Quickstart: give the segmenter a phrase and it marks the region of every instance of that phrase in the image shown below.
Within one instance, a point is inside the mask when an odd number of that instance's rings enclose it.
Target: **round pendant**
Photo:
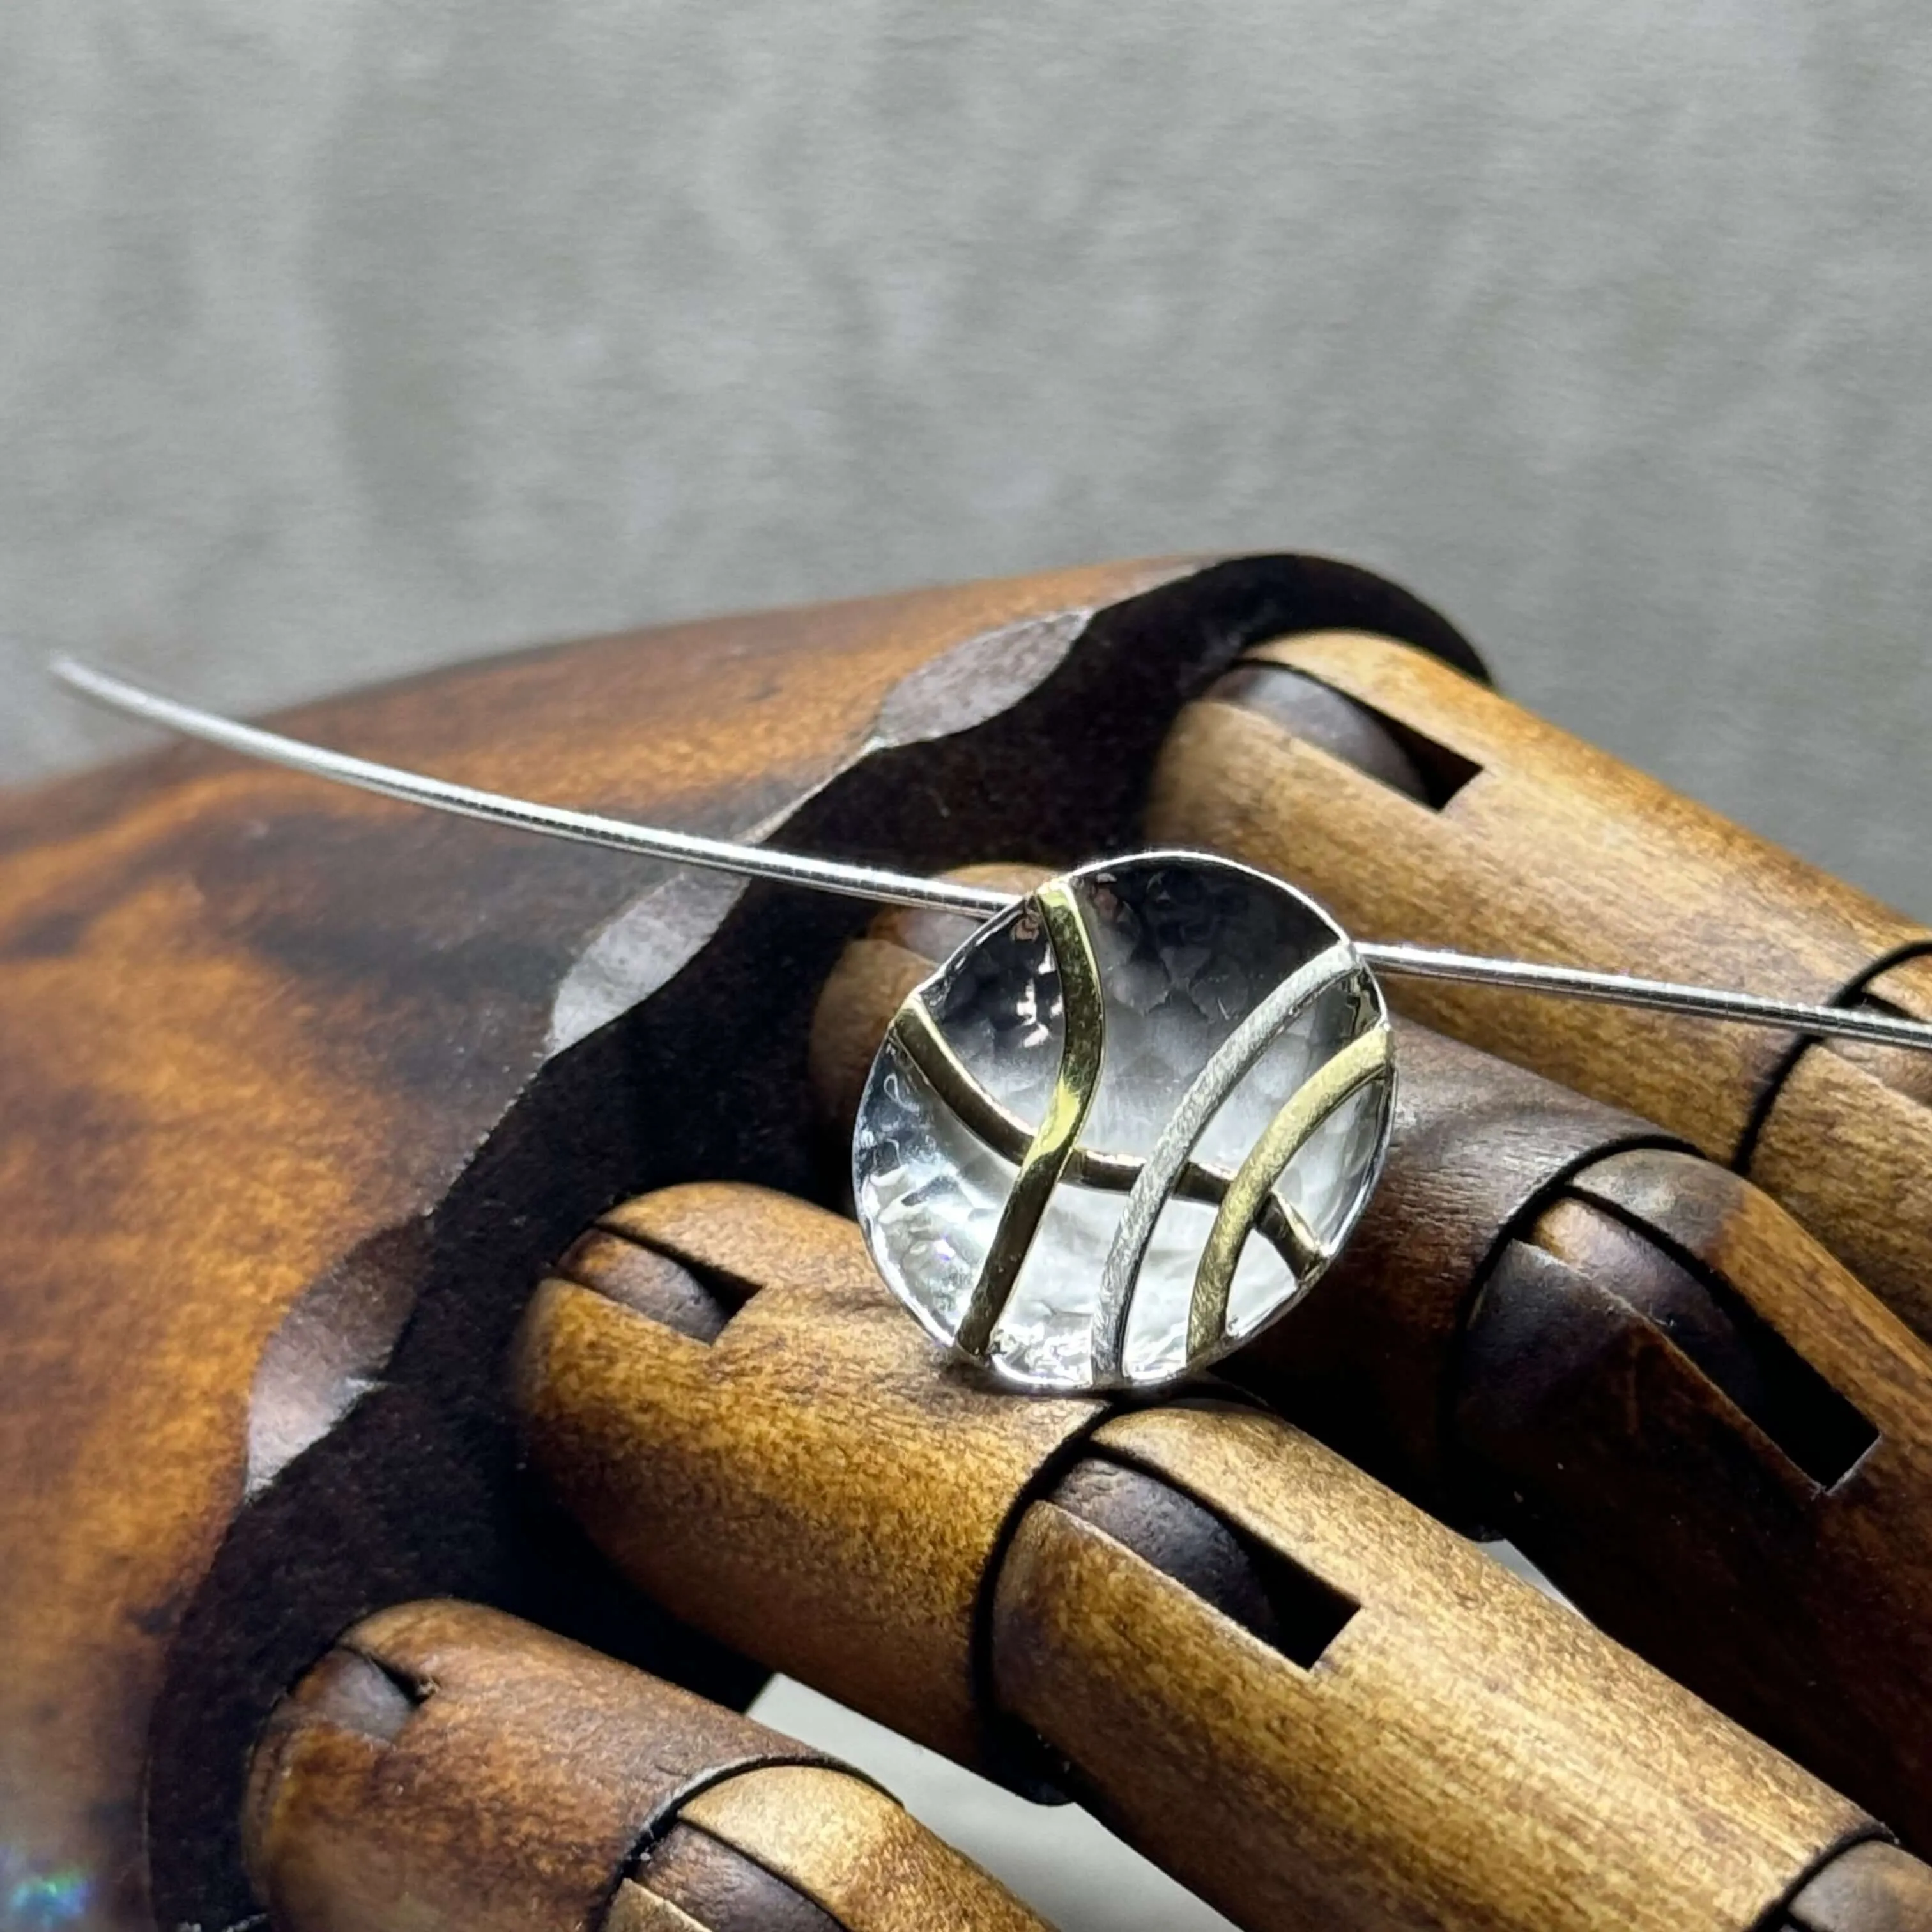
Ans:
[[[1158,1385],[1217,1359],[1283,1312],[1311,1287],[1346,1239],[1376,1181],[1389,1139],[1394,1077],[1386,1010],[1378,985],[1340,927],[1314,901],[1269,875],[1204,854],[1154,852],[1088,866],[1048,881],[977,932],[904,1001],[870,1070],[854,1136],[854,1196],[868,1248],[886,1282],[932,1336],[1018,1387],[1056,1391]]]

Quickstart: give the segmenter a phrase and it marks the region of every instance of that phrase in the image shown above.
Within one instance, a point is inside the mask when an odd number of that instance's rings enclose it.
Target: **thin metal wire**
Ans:
[[[411,803],[541,835],[874,902],[950,911],[985,921],[1010,909],[1016,896],[1001,890],[656,827],[485,791],[308,744],[162,695],[64,656],[50,664],[51,674],[70,688],[114,710],[258,759]],[[1839,1008],[1576,968],[1488,958],[1402,944],[1355,941],[1357,952],[1372,968],[1394,975],[1449,980],[1932,1051],[1932,1024],[1870,1010]]]
[[[52,675],[70,688],[113,710],[262,760],[430,808],[566,840],[878,902],[958,912],[983,920],[1005,910],[1013,902],[1012,894],[939,878],[928,878],[634,823],[482,790],[308,744],[170,698],[63,656],[49,666]]]
[[[1870,1010],[1830,1007],[1733,991],[1528,962],[1486,958],[1399,944],[1357,941],[1356,950],[1372,968],[1396,976],[1481,983],[1526,992],[1660,1010],[1738,1023],[1862,1040],[1932,1051],[1932,1025]]]

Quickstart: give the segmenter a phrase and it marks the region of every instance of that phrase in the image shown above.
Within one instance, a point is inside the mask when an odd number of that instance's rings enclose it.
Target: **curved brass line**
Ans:
[[[1090,1326],[1090,1345],[1095,1375],[1108,1381],[1120,1374],[1132,1300],[1148,1247],[1175,1181],[1217,1112],[1257,1064],[1274,1040],[1316,999],[1356,968],[1354,950],[1346,940],[1339,940],[1273,987],[1207,1060],[1174,1106],[1134,1184],[1105,1260]]]
[[[1052,1094],[1021,1164],[955,1338],[956,1346],[974,1358],[984,1359],[994,1327],[1006,1302],[1053,1192],[1072,1156],[1100,1078],[1104,1052],[1105,1012],[1097,960],[1072,890],[1064,880],[1046,881],[1029,899],[1043,920],[1058,970],[1064,1025],[1060,1058]]]
[[[958,1057],[921,996],[916,991],[903,1003],[892,1022],[891,1034],[912,1064],[970,1132],[1016,1167],[1023,1161],[1033,1135],[1024,1120],[990,1094]],[[1327,1256],[1301,1216],[1270,1194],[1265,1198],[1255,1229],[1273,1245],[1295,1275]],[[1082,1146],[1076,1148],[1060,1177],[1066,1184],[1114,1193],[1130,1192],[1144,1164],[1141,1158]],[[1192,1159],[1184,1166],[1172,1191],[1175,1198],[1211,1206],[1220,1204],[1232,1178],[1229,1170]]]
[[[1222,1200],[1198,1265],[1189,1312],[1187,1351],[1190,1358],[1219,1346],[1224,1333],[1229,1294],[1240,1252],[1260,1203],[1307,1141],[1342,1103],[1388,1066],[1392,1039],[1385,1024],[1378,1023],[1350,1042],[1315,1072],[1282,1106],[1241,1163]]]
[[[1022,1118],[995,1099],[973,1075],[947,1040],[919,990],[915,989],[902,1004],[892,1020],[891,1030],[896,1040],[942,1101],[970,1132],[1003,1157],[1017,1166],[1023,1160],[1033,1133]]]

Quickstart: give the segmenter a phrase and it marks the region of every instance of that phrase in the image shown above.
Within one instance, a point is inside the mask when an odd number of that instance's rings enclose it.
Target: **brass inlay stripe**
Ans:
[[[1016,1166],[1023,1161],[1032,1132],[1023,1119],[989,1094],[957,1056],[916,991],[901,1006],[891,1025],[892,1035],[908,1059],[970,1132]],[[1306,1268],[1326,1258],[1300,1216],[1270,1194],[1265,1199],[1255,1228],[1275,1247],[1298,1277]],[[1132,1188],[1144,1164],[1139,1157],[1082,1146],[1077,1148],[1062,1174],[1063,1182],[1105,1192],[1126,1192]],[[1228,1170],[1192,1159],[1184,1166],[1172,1190],[1175,1198],[1215,1206],[1222,1199],[1232,1176]]]
[[[1084,922],[1070,884],[1055,878],[1029,897],[1044,922],[1058,970],[1063,1016],[1063,1043],[1054,1086],[1039,1126],[1026,1150],[955,1338],[958,1348],[982,1359],[1049,1202],[1072,1155],[1100,1078],[1104,1049],[1105,1012],[1098,964]]]
[[[1280,1109],[1240,1166],[1222,1200],[1198,1266],[1189,1312],[1187,1351],[1190,1358],[1219,1346],[1223,1335],[1232,1284],[1243,1246],[1260,1205],[1294,1156],[1342,1103],[1385,1070],[1390,1058],[1390,1034],[1381,1022],[1353,1040],[1316,1070]]]
[[[1126,1331],[1138,1277],[1161,1213],[1201,1136],[1222,1106],[1279,1035],[1318,998],[1354,970],[1358,962],[1352,945],[1340,939],[1278,983],[1252,1010],[1207,1060],[1174,1108],[1133,1186],[1106,1259],[1090,1328],[1094,1372],[1109,1381],[1121,1372]]]

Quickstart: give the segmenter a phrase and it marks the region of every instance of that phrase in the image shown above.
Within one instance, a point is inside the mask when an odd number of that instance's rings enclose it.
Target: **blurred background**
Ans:
[[[1381,9],[1314,3],[710,5],[646,0],[14,0],[0,22],[0,778],[22,781],[134,742],[135,734],[50,692],[38,668],[56,648],[92,654],[219,704],[252,709],[514,644],[701,613],[1185,548],[1316,548],[1393,574],[1461,623],[1515,696],[1921,916],[1932,914],[1932,660],[1924,640],[1932,570],[1932,18],[1908,6],[1508,0]],[[765,1714],[860,1757],[1070,1927],[1216,1924],[1076,1819],[1052,1823],[782,1684]]]
[[[1391,572],[1460,622],[1517,697],[1921,915],[1932,912],[1932,668],[1924,642],[1932,468],[1932,19],[1907,6],[1507,0],[1388,9],[1302,3],[714,6],[642,0],[16,2],[0,22],[0,780],[22,780],[130,741],[43,685],[46,651],[84,650],[222,703],[255,707],[514,644],[702,612],[1190,547],[1313,546]]]

